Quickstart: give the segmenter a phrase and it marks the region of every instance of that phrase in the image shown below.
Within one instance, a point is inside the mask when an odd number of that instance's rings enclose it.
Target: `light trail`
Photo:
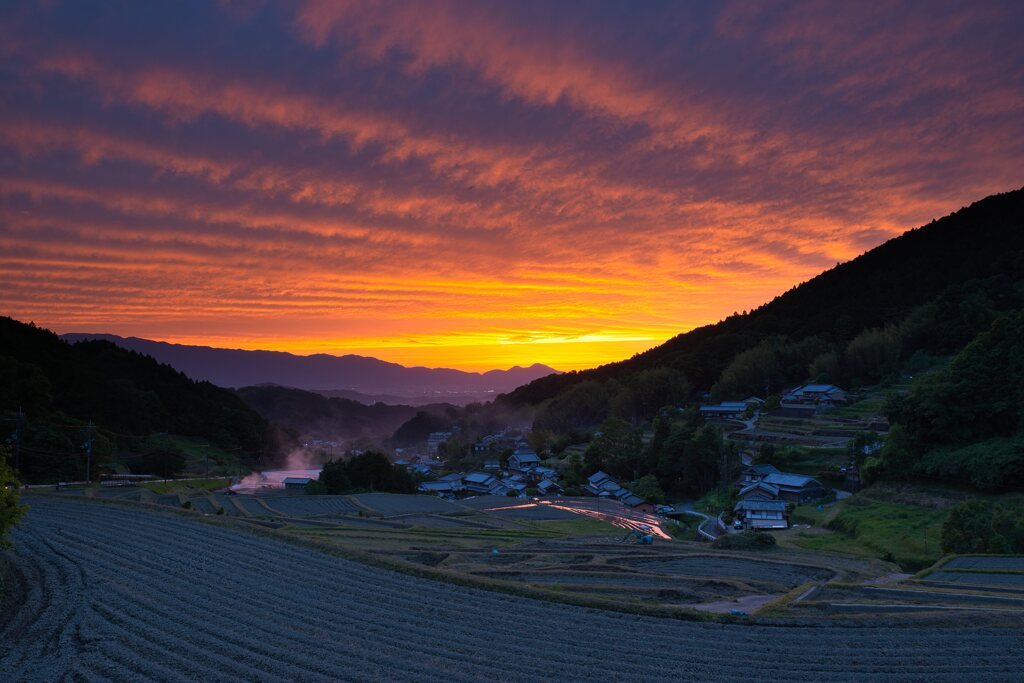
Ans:
[[[670,540],[671,536],[661,526],[662,520],[657,516],[629,508],[620,502],[586,498],[582,499],[569,499],[539,500],[529,503],[491,508],[484,511],[494,511],[535,508],[543,505],[582,516],[600,520],[621,528],[654,535],[665,540]],[[608,510],[609,505],[614,509]]]

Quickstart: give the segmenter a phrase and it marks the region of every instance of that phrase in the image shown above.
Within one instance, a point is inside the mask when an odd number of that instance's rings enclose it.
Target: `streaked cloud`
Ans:
[[[64,331],[97,331],[247,348],[366,353],[397,361],[478,369],[538,361],[569,369],[625,357],[688,329],[755,306],[826,268],[989,193],[1020,187],[1024,132],[1024,51],[1016,34],[1024,15],[1018,3],[733,3],[695,7],[673,3],[313,2],[292,4],[10,3],[0,10],[0,289],[5,313]]]

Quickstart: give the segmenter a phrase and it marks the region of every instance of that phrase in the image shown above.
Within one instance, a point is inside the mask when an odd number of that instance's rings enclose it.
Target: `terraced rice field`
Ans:
[[[976,586],[989,586],[1003,588],[1012,588],[1024,591],[1024,573],[1001,573],[954,571],[938,571],[927,576],[925,581]]]
[[[457,512],[464,509],[457,504],[434,496],[393,494],[387,493],[369,493],[349,496],[360,504],[377,512],[386,517],[406,514],[443,513]]]
[[[945,569],[953,569],[991,571],[1007,571],[1024,572],[1024,557],[1020,556],[964,556],[952,558],[941,567]]]
[[[14,535],[16,564],[25,599],[0,628],[0,668],[4,681],[104,680],[229,681],[439,680],[450,681],[638,680],[697,681],[778,680],[797,681],[1019,681],[1024,667],[1024,632],[1011,629],[788,627],[713,624],[649,618],[542,602],[435,582],[366,566],[218,524],[206,524],[178,515],[87,502],[27,497],[32,509]]]
[[[830,570],[805,566],[737,558],[719,557],[691,556],[678,558],[645,560],[629,563],[636,568],[648,572],[713,578],[721,576],[728,576],[757,582],[764,581],[775,583],[790,587],[794,587],[810,580],[823,580],[831,578],[834,573]]]
[[[293,517],[302,517],[319,515],[342,514],[358,513],[361,509],[346,497],[342,496],[275,496],[262,499],[268,506],[286,516]],[[265,509],[263,514],[267,514]]]

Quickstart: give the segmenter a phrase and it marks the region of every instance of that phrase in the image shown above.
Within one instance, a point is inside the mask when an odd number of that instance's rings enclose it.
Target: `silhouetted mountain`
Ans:
[[[501,399],[516,404],[538,404],[584,382],[631,384],[646,371],[666,369],[681,373],[697,391],[710,389],[741,352],[779,340],[779,346],[805,343],[807,352],[836,355],[831,361],[837,367],[833,381],[855,380],[845,363],[850,342],[867,331],[904,323],[914,310],[921,314],[899,352],[920,350],[946,354],[955,352],[990,324],[995,314],[1019,306],[1024,280],[1024,189],[988,197],[921,228],[913,229],[844,264],[838,265],[750,312],[729,317],[717,323],[692,330],[632,358],[592,369],[539,378]],[[788,372],[764,379],[757,389],[763,394],[765,380],[771,392],[780,389],[776,384],[808,376],[808,360],[802,359]]]
[[[335,356],[324,354],[301,356],[284,352],[239,350],[175,344],[132,337],[125,338],[108,334],[69,333],[62,336],[68,342],[102,339],[152,357],[177,369],[196,380],[204,380],[223,387],[241,387],[270,383],[307,390],[349,390],[372,396],[384,396],[464,403],[474,400],[485,400],[556,371],[542,364],[478,373],[442,368],[408,367],[374,358],[354,355]]]

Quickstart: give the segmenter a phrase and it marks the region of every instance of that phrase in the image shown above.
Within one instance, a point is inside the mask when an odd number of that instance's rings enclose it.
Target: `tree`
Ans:
[[[327,494],[340,494],[351,490],[352,486],[344,460],[335,460],[325,463],[317,480],[321,485],[318,489],[322,488],[322,493]]]
[[[555,432],[562,432],[591,427],[600,424],[609,415],[610,396],[606,387],[595,381],[588,381],[574,385],[541,406],[533,425],[534,429],[548,429]]]
[[[601,435],[592,441],[584,455],[585,466],[591,472],[601,469],[607,470],[609,474],[619,478],[629,480],[638,476],[643,446],[639,432],[628,423],[618,418],[609,418],[602,424]]]
[[[143,471],[164,478],[171,478],[185,469],[186,463],[185,454],[179,445],[167,437],[154,437],[148,439],[140,461],[140,466]]]
[[[6,549],[10,548],[8,533],[11,528],[16,525],[29,507],[18,503],[20,484],[16,478],[14,472],[8,465],[8,459],[10,455],[10,447],[0,446],[0,549]]]
[[[664,502],[665,497],[657,478],[652,474],[648,474],[633,482],[627,488],[634,494],[644,499],[647,503],[659,504]]]
[[[1024,524],[1019,520],[1020,515],[1007,510],[998,504],[989,504],[978,500],[962,503],[953,508],[942,527],[942,548],[945,553],[1018,553],[1024,551]]]

